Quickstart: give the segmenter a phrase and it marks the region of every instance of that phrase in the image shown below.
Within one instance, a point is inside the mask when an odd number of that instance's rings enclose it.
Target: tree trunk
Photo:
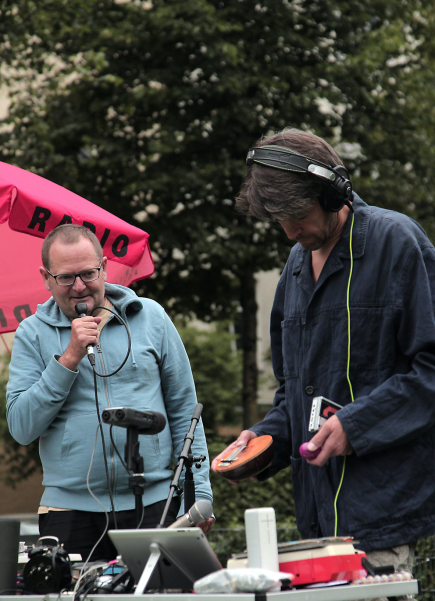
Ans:
[[[257,360],[257,314],[256,291],[256,284],[253,266],[249,264],[245,267],[241,280],[242,331],[243,367],[243,387],[242,391],[243,413],[243,429],[247,429],[253,425],[258,421],[257,400],[258,373]]]

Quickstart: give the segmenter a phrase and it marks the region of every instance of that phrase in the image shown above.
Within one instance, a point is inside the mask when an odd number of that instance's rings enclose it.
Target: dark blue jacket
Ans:
[[[337,414],[355,452],[347,457],[343,483],[338,498],[338,535],[353,535],[365,551],[407,543],[435,533],[435,250],[420,226],[404,215],[369,206],[354,194],[353,271],[350,287],[350,377],[356,401],[352,402],[346,375],[348,352],[348,322],[346,297],[350,268],[349,238],[352,214],[348,216],[341,238],[328,257],[317,283],[312,280],[310,254],[297,243],[293,248],[277,288],[271,319],[271,346],[274,371],[279,384],[272,409],[262,422],[251,428],[258,434],[273,435],[276,451],[274,461],[264,477],[268,477],[291,464],[298,529],[304,538],[334,535],[334,499],[342,473],[343,457],[333,457],[322,467],[311,466],[300,457],[299,446],[309,439],[308,422],[313,397],[321,395],[345,406]]]

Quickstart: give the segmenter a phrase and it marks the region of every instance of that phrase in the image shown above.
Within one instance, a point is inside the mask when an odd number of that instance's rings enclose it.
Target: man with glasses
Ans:
[[[176,329],[162,308],[154,301],[137,297],[129,288],[106,283],[107,259],[96,236],[83,226],[67,224],[57,227],[43,242],[41,276],[52,297],[19,325],[15,338],[7,390],[7,419],[12,436],[21,444],[28,444],[39,437],[45,489],[39,511],[40,536],[56,536],[69,553],[80,553],[83,558],[110,560],[116,557],[116,551],[105,531],[108,522],[110,528],[135,528],[137,524],[134,495],[123,459],[126,429],[103,426],[103,438],[98,433],[99,416],[105,408],[121,406],[162,413],[168,424],[161,433],[139,437],[139,454],[144,460],[144,509],[140,527],[153,528],[160,522],[172,480],[171,462],[179,457],[196,404],[195,389],[188,359]],[[131,352],[125,365],[112,377],[97,377],[98,413],[96,406],[93,369],[86,359],[88,345],[97,346],[96,369],[99,374],[113,374],[122,363],[128,349],[128,334],[112,312],[119,314],[129,327],[131,338]],[[196,499],[212,500],[208,458],[194,475]],[[192,451],[195,456],[208,455],[201,421],[196,428]],[[165,525],[171,524],[182,511],[179,498],[174,498]],[[86,303],[86,315],[79,318],[75,309],[78,303]],[[211,518],[199,525],[206,531],[212,527]]]

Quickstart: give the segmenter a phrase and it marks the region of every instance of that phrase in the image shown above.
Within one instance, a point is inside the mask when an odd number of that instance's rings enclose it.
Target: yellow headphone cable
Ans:
[[[350,269],[347,288],[346,303],[348,323],[348,353],[346,374],[352,402],[354,402],[354,399],[352,385],[350,379],[350,349],[351,341],[350,318],[350,303],[349,299],[350,291],[350,286],[353,269],[353,257],[352,244],[353,230],[355,214],[352,209],[352,219],[350,233]],[[334,536],[337,536],[338,523],[337,504],[338,497],[344,477],[346,462],[346,454],[343,459],[343,464],[341,477],[334,501],[334,513],[335,517]]]

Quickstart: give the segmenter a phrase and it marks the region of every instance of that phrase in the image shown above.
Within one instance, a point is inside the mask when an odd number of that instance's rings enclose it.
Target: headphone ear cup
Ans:
[[[349,205],[352,200],[352,186],[349,180],[349,175],[344,166],[338,165],[333,170],[336,175],[336,180],[327,186],[319,201],[322,207],[326,210],[332,212],[337,212],[341,210],[345,204]]]
[[[320,205],[327,211],[332,212],[337,212],[341,210],[344,205],[344,201],[340,193],[331,185],[325,186],[325,188],[319,200]]]

